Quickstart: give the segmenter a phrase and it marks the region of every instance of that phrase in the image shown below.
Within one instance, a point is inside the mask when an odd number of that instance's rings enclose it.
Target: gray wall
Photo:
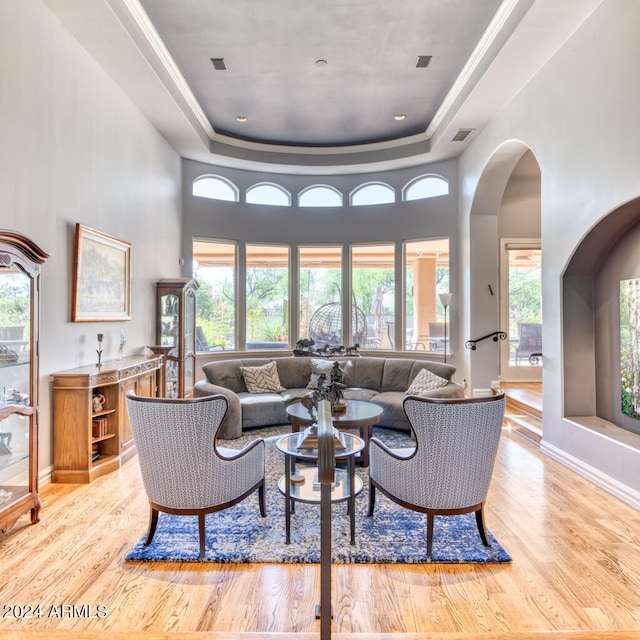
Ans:
[[[543,338],[544,343],[543,384],[544,409],[543,450],[629,502],[640,506],[640,438],[612,423],[605,426],[597,420],[567,420],[564,392],[567,384],[565,364],[565,340],[570,341],[563,318],[563,274],[584,237],[603,218],[640,194],[637,172],[640,155],[640,134],[635,106],[640,99],[640,85],[633,81],[640,52],[637,26],[640,22],[640,3],[623,0],[604,0],[592,15],[511,102],[479,135],[460,158],[461,194],[461,229],[471,229],[469,219],[488,212],[477,208],[476,192],[487,178],[486,190],[504,190],[504,178],[511,170],[493,171],[510,147],[517,156],[523,146],[533,151],[541,170],[541,231],[543,258],[542,278],[544,315]],[[585,411],[596,410],[592,400],[598,374],[586,361],[583,389]],[[479,252],[474,263],[471,250],[462,254],[461,279],[470,285],[483,257]],[[469,367],[478,379],[490,380],[490,370],[469,358],[458,365]],[[577,280],[571,296],[589,309],[589,291]],[[462,323],[471,323],[477,311],[472,305],[461,309]],[[599,57],[593,64],[593,42],[598,42]],[[461,245],[473,245],[474,237],[461,238]],[[578,361],[571,363],[574,373],[582,371]],[[594,322],[594,315],[586,315],[584,323]],[[590,360],[593,352],[586,351],[585,358]]]
[[[105,333],[105,360],[116,356],[120,330],[125,329],[128,353],[142,352],[146,344],[155,342],[154,281],[161,277],[180,275],[178,262],[181,226],[179,157],[122,92],[78,44],[39,0],[8,0],[0,3],[0,208],[0,226],[26,234],[52,255],[42,268],[42,325],[40,345],[40,467],[45,478],[52,462],[52,422],[50,373],[96,362],[96,333]],[[77,221],[131,243],[133,263],[132,321],[113,323],[70,323],[74,231]]]

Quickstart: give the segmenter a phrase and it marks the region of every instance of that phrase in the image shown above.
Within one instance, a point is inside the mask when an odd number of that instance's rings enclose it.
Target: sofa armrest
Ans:
[[[218,431],[218,436],[225,439],[232,439],[239,438],[242,434],[242,414],[241,405],[239,397],[236,393],[225,387],[214,385],[205,379],[199,381],[194,385],[193,392],[194,397],[201,397],[219,394],[224,396],[227,400],[228,405],[227,412],[222,422]]]

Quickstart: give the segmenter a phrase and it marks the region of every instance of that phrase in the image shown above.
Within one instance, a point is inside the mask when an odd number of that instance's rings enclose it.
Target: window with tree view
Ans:
[[[405,348],[411,350],[422,350],[445,353],[446,343],[448,339],[445,335],[445,314],[439,294],[450,292],[449,283],[449,238],[409,241],[405,243],[405,272],[406,276],[405,289],[406,293],[405,304]]]
[[[235,323],[235,302],[236,290],[235,281],[237,244],[228,242],[204,241],[194,240],[193,245],[193,275],[198,281],[199,287],[196,293],[196,351],[209,351],[236,348]]]
[[[378,245],[354,245],[351,249],[351,274],[353,299],[352,318],[352,344],[358,344],[361,348],[372,349],[394,349],[395,305],[395,246],[391,244],[380,244]]]
[[[342,271],[342,248],[338,246],[301,246],[299,252],[299,338],[313,341],[316,348],[322,348],[327,344],[331,347],[342,345],[342,303],[341,299]]]
[[[276,245],[246,244],[246,331],[247,349],[289,348],[288,332],[289,266],[289,247]]]

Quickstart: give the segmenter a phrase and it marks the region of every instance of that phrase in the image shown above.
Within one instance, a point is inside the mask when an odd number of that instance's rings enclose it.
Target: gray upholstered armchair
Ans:
[[[256,439],[241,450],[225,449],[217,446],[216,437],[227,409],[226,397],[219,396],[185,399],[174,399],[138,397],[131,393],[126,399],[132,431],[137,448],[142,478],[151,509],[146,545],[151,543],[156,529],[159,512],[198,516],[200,547],[200,558],[205,554],[205,514],[232,506],[258,490],[260,514],[265,517],[264,483],[265,479],[264,440]]]
[[[403,406],[412,428],[416,443],[414,448],[392,450],[375,437],[370,442],[369,516],[373,516],[376,489],[401,506],[427,514],[427,556],[431,557],[435,515],[454,515],[475,512],[477,525],[483,544],[489,546],[485,528],[483,510],[493,471],[505,409],[504,393],[488,398],[439,399],[413,396],[406,396]]]

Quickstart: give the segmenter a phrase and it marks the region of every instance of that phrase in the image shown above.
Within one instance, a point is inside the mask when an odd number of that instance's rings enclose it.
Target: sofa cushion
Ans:
[[[307,385],[307,389],[316,389],[317,387],[319,376],[324,373],[329,381],[334,361],[329,359],[326,360],[318,358],[310,358],[311,373],[309,382]]]
[[[359,388],[347,388],[344,392],[344,397],[343,395],[345,401],[352,400],[357,400],[368,401],[372,399],[378,392],[376,390]]]
[[[245,392],[247,391],[240,369],[244,361],[237,359],[223,361],[216,361],[208,363],[203,366],[203,371],[208,381],[212,384],[227,388],[236,393]]]
[[[277,368],[276,363],[273,361],[261,366],[241,367],[240,369],[244,379],[248,392],[252,394],[267,393],[273,392],[279,393],[285,390],[280,381]]]
[[[416,376],[406,392],[409,395],[417,395],[447,385],[449,381],[432,372],[428,369],[422,369]]]
[[[416,360],[402,358],[393,358],[383,360],[384,366],[381,382],[377,389],[382,392],[387,391],[400,391],[405,392],[411,382],[413,366]]]
[[[403,408],[403,402],[405,395],[404,391],[386,391],[376,394],[371,398],[371,402],[378,405],[384,410],[379,423],[387,427],[408,430],[410,425]]]
[[[264,426],[283,424],[288,422],[285,410],[285,403],[283,397],[277,393],[253,394],[245,392],[239,394],[240,402],[242,409],[242,429]]]
[[[344,372],[344,384],[349,387],[372,389],[379,391],[382,387],[382,381],[385,359],[374,357],[361,357],[359,358],[354,358],[344,362],[343,370]]]
[[[293,388],[304,387],[308,380],[311,373],[311,366],[309,362],[309,358],[297,357],[279,357],[274,359],[276,364],[281,384],[287,389]]]

